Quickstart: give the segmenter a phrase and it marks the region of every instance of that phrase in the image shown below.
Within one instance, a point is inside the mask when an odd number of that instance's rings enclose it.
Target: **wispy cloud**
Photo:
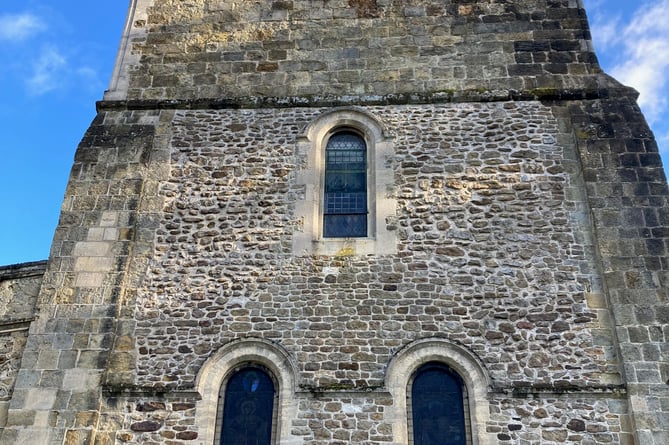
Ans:
[[[639,103],[646,113],[648,119],[652,123],[658,120],[661,114],[667,111],[669,107],[666,97],[666,90],[669,85],[669,28],[666,21],[669,16],[669,0],[658,0],[645,7],[640,8],[634,16],[632,20],[623,30],[624,42],[624,55],[625,59],[612,68],[612,74],[623,82],[634,87],[640,92]]]
[[[23,13],[21,14],[0,14],[0,41],[12,41],[16,42],[26,40],[44,30],[46,27],[45,23],[38,17],[30,13]]]
[[[73,87],[80,88],[100,87],[101,83],[95,70],[91,67],[89,58],[91,49],[86,42],[72,42],[69,33],[63,31],[68,25],[52,14],[39,15],[29,10],[15,14],[0,13],[0,46],[6,63],[0,65],[0,72],[11,82],[24,87],[27,95],[35,97],[58,91],[71,91]]]
[[[592,19],[591,32],[595,40],[596,50],[601,51],[606,51],[617,45],[621,44],[622,40],[621,33],[620,35],[621,20],[620,16],[604,16],[600,14],[594,14],[594,19]]]
[[[32,68],[32,74],[26,81],[28,92],[32,95],[41,95],[58,88],[64,85],[68,70],[67,59],[57,48],[48,46],[43,48],[37,59],[34,62]]]
[[[651,0],[639,4],[631,20],[625,24],[618,15],[611,15],[605,6],[598,3],[593,4],[594,16],[592,28],[598,50],[616,54],[613,64],[607,70],[618,80],[637,89],[640,94],[639,103],[651,125],[659,121],[665,113],[669,112],[669,103],[666,97],[669,86],[669,28],[666,21],[669,16],[669,0]]]

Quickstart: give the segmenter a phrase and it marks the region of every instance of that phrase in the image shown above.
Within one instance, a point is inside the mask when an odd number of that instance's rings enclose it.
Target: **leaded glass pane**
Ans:
[[[362,237],[367,236],[367,219],[366,146],[364,140],[356,134],[351,132],[341,132],[332,136],[328,142],[326,149],[325,187],[324,208],[324,237]]]
[[[367,208],[366,201],[366,193],[329,193],[326,195],[325,210],[326,214],[366,213]]]
[[[259,368],[252,367],[243,369],[232,376],[227,383],[224,398],[223,419],[221,431],[221,445],[271,445],[271,439],[275,389],[271,378]]]
[[[432,363],[424,366],[419,370],[413,382],[411,398],[413,427],[413,445],[466,445],[465,417],[463,399],[463,384],[461,379],[447,367],[438,363]]]
[[[324,222],[324,237],[363,237],[367,235],[367,215],[325,215]]]

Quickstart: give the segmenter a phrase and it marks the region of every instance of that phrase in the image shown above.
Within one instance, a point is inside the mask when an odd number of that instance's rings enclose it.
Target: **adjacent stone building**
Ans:
[[[602,444],[666,445],[669,441],[669,306],[667,302],[669,215],[667,184],[654,138],[636,104],[637,93],[602,73],[592,48],[585,11],[580,0],[483,0],[132,0],[111,86],[77,151],[48,262],[0,268],[0,444],[126,444],[205,445],[236,443],[314,445],[357,444],[469,445]]]

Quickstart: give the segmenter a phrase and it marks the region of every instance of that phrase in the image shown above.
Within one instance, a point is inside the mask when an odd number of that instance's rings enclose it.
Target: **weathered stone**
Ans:
[[[160,429],[162,425],[158,422],[154,421],[144,421],[133,423],[130,427],[131,430],[137,432],[149,432],[156,431]]]
[[[579,419],[571,419],[567,424],[567,428],[573,431],[579,431],[577,432],[585,431],[585,423],[583,420]]]
[[[137,405],[136,410],[140,412],[149,412],[161,410],[165,410],[166,409],[166,405],[164,403],[160,402],[144,402],[146,403],[141,403]]]
[[[194,440],[198,438],[198,433],[193,431],[183,431],[185,432],[180,432],[176,434],[176,439],[190,441],[190,440]]]

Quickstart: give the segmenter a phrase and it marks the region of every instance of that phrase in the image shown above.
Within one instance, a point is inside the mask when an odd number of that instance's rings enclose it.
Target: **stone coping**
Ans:
[[[605,397],[624,398],[627,393],[626,385],[594,385],[584,386],[570,385],[566,386],[552,385],[530,385],[523,387],[499,387],[489,388],[489,394],[503,394],[515,398],[526,398],[535,396],[552,397],[575,395],[582,397]],[[156,397],[168,399],[181,399],[188,398],[200,400],[202,396],[199,392],[191,389],[171,389],[143,388],[136,386],[131,387],[115,388],[111,385],[105,385],[102,389],[102,393],[105,397],[116,398],[122,397],[129,398]],[[302,388],[294,392],[296,397],[305,398],[340,397],[389,396],[390,392],[385,388],[373,388],[365,387],[358,389],[338,389]]]
[[[634,89],[622,86],[571,89],[541,88],[521,91],[513,90],[473,90],[402,94],[357,96],[353,95],[332,96],[260,97],[220,98],[121,100],[103,100],[96,103],[96,111],[174,109],[216,109],[322,107],[362,105],[363,106],[481,102],[520,101],[538,100],[543,101],[588,100],[603,99],[615,95],[639,95]]]
[[[23,319],[16,319],[0,320],[0,334],[4,334],[13,332],[17,331],[28,330],[31,322],[35,320],[34,316],[33,318]]]
[[[37,276],[43,275],[46,271],[47,261],[43,260],[44,261],[28,262],[4,266],[0,266],[0,281]]]

